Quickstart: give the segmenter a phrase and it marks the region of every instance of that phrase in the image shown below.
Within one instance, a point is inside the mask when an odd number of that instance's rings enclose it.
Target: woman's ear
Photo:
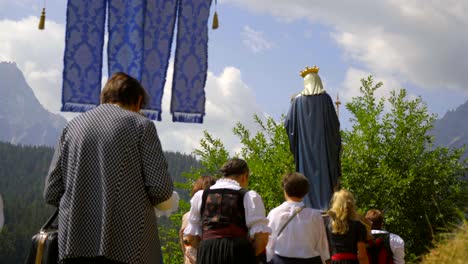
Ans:
[[[246,188],[247,188],[249,180],[249,173],[247,172],[243,174],[239,177],[241,177],[241,181],[242,181],[241,187]]]
[[[137,108],[138,106],[138,111],[140,111],[142,106],[143,98],[143,96],[139,95],[138,99]]]

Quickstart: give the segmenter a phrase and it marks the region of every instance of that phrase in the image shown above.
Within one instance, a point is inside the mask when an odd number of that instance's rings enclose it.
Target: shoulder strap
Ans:
[[[41,228],[40,231],[43,231],[49,228],[50,228],[50,227],[56,218],[58,214],[59,210],[58,207],[55,211],[49,218],[46,222]]]
[[[242,216],[243,220],[242,224],[240,223],[239,223],[241,227],[248,231],[247,223],[246,222],[246,209],[244,205],[244,200],[245,194],[250,190],[243,188],[242,188],[238,190],[239,194],[240,194],[238,200],[238,207],[241,212],[242,212]]]
[[[384,247],[386,251],[387,264],[388,263],[393,263],[393,253],[390,246],[390,234],[391,233],[387,232],[386,233],[382,235],[384,242]]]
[[[200,209],[200,215],[203,216],[204,208],[205,208],[206,200],[210,191],[210,189],[207,189],[203,191],[202,198],[202,203]]]
[[[240,193],[242,197],[242,199],[249,190],[244,188],[242,188],[238,190]]]
[[[298,213],[304,209],[305,205],[304,206],[296,208],[294,212],[291,216],[280,229],[277,235],[278,238],[279,236],[285,228],[289,223]]]

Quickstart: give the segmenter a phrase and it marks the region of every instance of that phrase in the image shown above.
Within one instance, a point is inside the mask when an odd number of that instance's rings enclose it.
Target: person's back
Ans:
[[[157,227],[153,206],[169,198],[172,193],[173,186],[167,170],[167,165],[153,122],[133,111],[130,111],[116,104],[105,103],[71,120],[65,129],[64,129],[51,166],[44,194],[48,203],[59,207],[59,258],[73,261],[74,258],[91,258],[100,257],[115,261],[127,263],[152,263],[160,261],[161,255]]]
[[[371,222],[372,222],[372,228],[371,232],[373,236],[372,240],[368,242],[368,249],[370,264],[404,264],[405,262],[404,258],[405,254],[404,247],[404,240],[397,235],[381,229],[383,229],[384,222],[384,218],[383,214],[380,210],[372,209],[366,213],[365,218]]]
[[[254,190],[247,191],[249,173],[248,164],[243,160],[236,157],[227,161],[220,170],[223,176],[208,190],[196,192],[191,201],[191,207],[188,219],[188,224],[184,232],[184,240],[191,245],[200,240],[197,257],[197,263],[244,263],[258,263],[256,258],[264,252],[270,230],[267,225],[268,221],[265,216],[265,211],[262,199]],[[233,206],[226,206],[225,202]]]
[[[358,250],[357,242],[360,241],[364,243],[366,237],[366,233],[365,228],[361,222],[356,220],[348,220],[348,229],[346,233],[342,234],[336,234],[332,233],[331,228],[329,229],[330,243],[330,248],[332,255],[337,255],[345,253],[351,253],[356,254]]]
[[[374,233],[372,238],[367,241],[367,251],[369,258],[369,264],[394,264],[392,252],[390,246],[390,235],[387,231],[382,233]]]
[[[368,264],[368,260],[365,241],[367,237],[367,232],[366,228],[358,219],[355,205],[355,201],[352,193],[346,190],[341,190],[334,193],[331,202],[331,208],[328,212],[328,216],[326,220],[327,233],[329,242],[332,264]]]
[[[320,211],[312,208],[304,208],[305,204],[302,200],[308,191],[308,181],[306,177],[299,173],[293,173],[284,175],[282,182],[286,201],[279,206],[271,210],[268,216],[269,222],[269,226],[272,230],[267,249],[268,260],[273,264],[280,263],[322,263],[329,258],[329,252],[325,228]]]

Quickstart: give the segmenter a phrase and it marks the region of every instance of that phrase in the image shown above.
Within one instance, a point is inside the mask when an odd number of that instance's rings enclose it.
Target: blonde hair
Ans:
[[[334,193],[331,202],[331,208],[328,212],[332,219],[331,224],[332,233],[337,234],[343,234],[347,233],[349,228],[348,223],[349,220],[357,220],[357,215],[355,203],[355,200],[351,192],[345,190],[341,190]]]

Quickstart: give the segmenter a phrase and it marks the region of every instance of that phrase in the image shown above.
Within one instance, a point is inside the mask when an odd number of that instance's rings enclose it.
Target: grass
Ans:
[[[466,220],[465,223],[455,231],[454,236],[446,240],[442,241],[433,249],[428,254],[423,257],[421,264],[436,264],[444,263],[457,264],[468,263],[468,223]]]

